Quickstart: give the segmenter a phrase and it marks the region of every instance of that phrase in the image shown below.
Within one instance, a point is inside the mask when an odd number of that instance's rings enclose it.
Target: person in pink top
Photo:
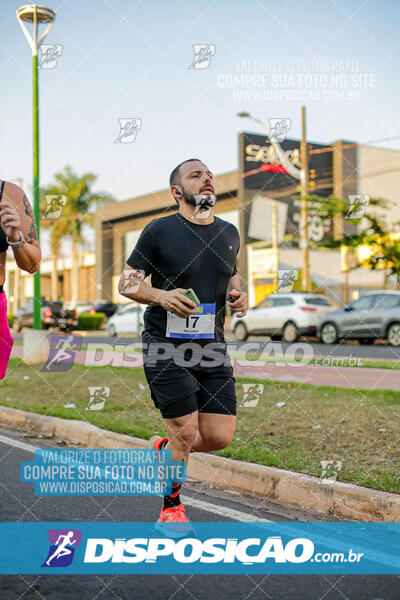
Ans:
[[[25,193],[19,186],[3,180],[0,184],[0,379],[4,379],[12,348],[13,340],[9,329],[7,313],[7,299],[3,288],[6,276],[6,253],[9,247],[13,249],[14,258],[18,267],[32,274],[36,272],[39,267],[41,255],[32,208]]]

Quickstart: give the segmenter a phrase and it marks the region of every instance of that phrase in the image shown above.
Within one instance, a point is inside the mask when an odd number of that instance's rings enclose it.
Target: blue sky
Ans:
[[[58,17],[45,43],[62,44],[62,53],[55,68],[40,71],[41,183],[49,183],[55,171],[70,163],[78,173],[89,171],[99,174],[96,189],[108,191],[120,200],[166,187],[170,171],[178,163],[191,156],[201,157],[216,174],[237,168],[237,133],[243,129],[260,132],[257,126],[236,118],[237,111],[247,110],[262,119],[286,117],[292,120],[290,137],[299,137],[301,100],[288,96],[301,88],[307,92],[308,136],[311,141],[327,142],[343,138],[361,142],[393,138],[373,145],[400,149],[398,102],[400,81],[399,3],[389,0],[380,3],[357,0],[311,0],[274,3],[264,0],[175,1],[155,0],[140,1],[130,0],[46,0],[46,5],[54,9]],[[0,69],[2,88],[0,99],[2,178],[10,180],[21,177],[30,198],[32,178],[31,53],[14,14],[20,2],[3,0]],[[133,143],[114,143],[119,131],[119,118],[139,118],[143,123]],[[207,69],[189,69],[193,56],[192,44],[215,44],[215,53]],[[332,75],[338,68],[333,61],[342,61],[342,92],[332,86]],[[260,97],[254,96],[254,74],[264,78]],[[317,98],[327,81],[334,100]],[[275,89],[284,94],[278,102],[268,95]],[[306,89],[305,74],[318,74]],[[250,74],[247,85],[236,76]]]

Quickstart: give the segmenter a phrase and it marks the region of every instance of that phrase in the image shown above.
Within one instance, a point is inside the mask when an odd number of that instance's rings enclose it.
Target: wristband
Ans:
[[[25,237],[21,231],[18,231],[18,232],[20,236],[20,240],[16,242],[11,242],[8,238],[6,235],[6,241],[8,244],[10,246],[14,248],[20,247],[26,243]]]

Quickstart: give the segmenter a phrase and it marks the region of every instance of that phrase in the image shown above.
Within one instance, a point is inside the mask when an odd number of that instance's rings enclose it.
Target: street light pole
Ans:
[[[40,242],[40,219],[39,196],[39,98],[38,75],[38,49],[49,31],[55,19],[55,12],[48,8],[33,4],[20,7],[16,12],[18,20],[25,36],[32,50],[33,62],[33,212],[37,230],[38,240]],[[41,304],[40,281],[40,269],[34,275],[33,329],[41,330]],[[48,24],[40,39],[38,39],[38,32],[39,24]],[[33,39],[29,33],[24,22],[33,23]]]
[[[38,57],[37,52],[33,56],[33,209],[34,217],[37,229],[38,241],[40,244],[40,221],[39,198],[39,101],[38,78]],[[33,329],[41,329],[41,301],[40,278],[40,268],[34,275],[34,298]],[[35,44],[37,35],[36,36],[37,27],[35,22]]]

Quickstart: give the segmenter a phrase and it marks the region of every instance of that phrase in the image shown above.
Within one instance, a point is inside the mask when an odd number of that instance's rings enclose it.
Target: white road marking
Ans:
[[[181,496],[182,500],[188,505],[198,509],[225,517],[236,521],[245,522],[272,522],[272,521],[262,518],[234,509],[186,496]],[[3,435],[0,435],[0,442],[23,450],[29,452],[34,453],[38,447],[16,439],[7,437]]]
[[[236,521],[245,522],[273,522],[273,521],[255,516],[238,510],[219,505],[217,505],[204,501],[182,495],[181,498],[186,505],[226,517]]]
[[[7,436],[0,435],[0,443],[2,443],[19,448],[28,452],[34,453],[36,449],[40,449],[39,448],[33,445],[11,438],[5,437]]]

